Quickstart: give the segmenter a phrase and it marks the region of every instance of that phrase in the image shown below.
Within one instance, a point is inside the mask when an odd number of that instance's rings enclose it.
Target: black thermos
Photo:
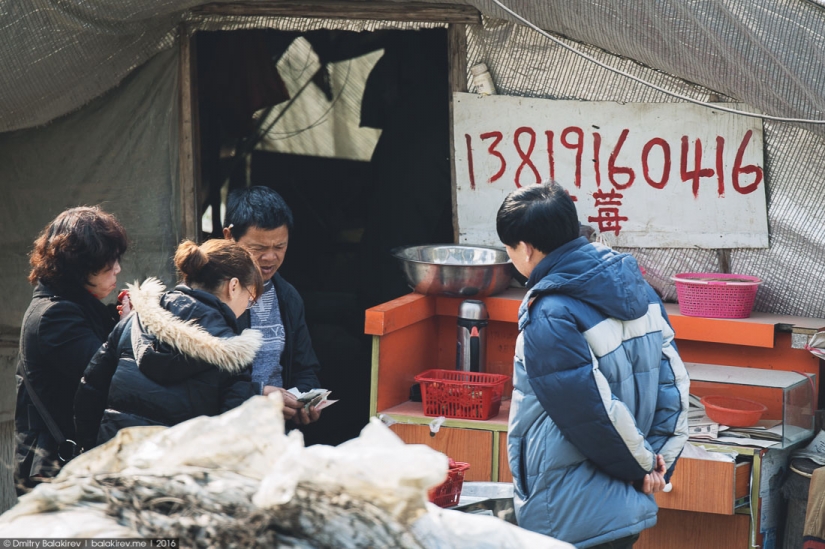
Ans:
[[[486,354],[486,329],[489,317],[486,307],[482,301],[476,300],[464,300],[460,306],[457,321],[457,342],[456,365],[457,370],[473,372],[483,372],[485,368]]]

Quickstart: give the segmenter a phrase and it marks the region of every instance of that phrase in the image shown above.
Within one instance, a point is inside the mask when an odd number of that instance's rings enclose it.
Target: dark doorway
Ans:
[[[219,236],[219,212],[227,190],[237,186],[262,185],[278,190],[294,211],[295,225],[281,274],[298,289],[305,302],[307,323],[322,367],[321,382],[339,402],[325,412],[318,423],[303,429],[308,443],[337,444],[356,436],[368,421],[372,340],[363,334],[365,309],[410,292],[389,251],[396,246],[453,241],[450,189],[447,38],[446,28],[414,31],[343,32],[326,30],[301,33],[278,31],[243,31],[198,33],[197,38],[203,208],[213,211],[212,231],[204,236]],[[273,150],[261,145],[263,129],[278,120],[285,108],[299,108],[292,75],[278,74],[277,62],[298,38],[309,42],[321,68],[302,75],[301,93],[314,88],[322,114],[354,88],[336,82],[325,67],[377,51],[383,52],[363,82],[357,125],[381,130],[373,149],[360,158],[348,158],[320,150]],[[302,129],[278,134],[281,141],[303,134]]]

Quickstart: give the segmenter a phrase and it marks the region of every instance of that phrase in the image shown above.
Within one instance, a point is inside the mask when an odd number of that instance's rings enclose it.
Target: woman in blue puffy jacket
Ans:
[[[579,237],[579,224],[574,203],[562,186],[552,183],[521,188],[508,195],[497,213],[497,232],[515,266],[529,281],[519,312],[508,445],[510,467],[514,477],[516,514],[519,525],[584,548],[605,547],[620,549],[632,547],[642,530],[656,524],[657,505],[651,493],[664,489],[687,437],[689,378],[673,342],[674,335],[659,297],[645,281],[634,258]]]

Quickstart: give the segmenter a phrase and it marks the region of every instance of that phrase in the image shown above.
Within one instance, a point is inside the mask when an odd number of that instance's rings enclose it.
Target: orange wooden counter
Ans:
[[[498,415],[487,421],[447,419],[433,436],[428,425],[434,418],[423,415],[421,404],[408,400],[415,375],[432,368],[454,369],[456,353],[456,316],[462,299],[410,294],[367,310],[364,331],[373,336],[370,412],[384,416],[396,433],[409,443],[424,443],[459,461],[471,463],[466,480],[511,481],[506,449],[510,386],[505,389],[505,400]],[[761,546],[760,523],[763,489],[760,476],[765,450],[739,447],[739,453],[749,461],[739,464],[685,460],[677,469],[682,481],[680,490],[656,496],[660,506],[659,525],[645,532],[636,546],[640,548],[744,548]],[[808,336],[825,327],[825,320],[755,313],[748,319],[713,319],[681,316],[675,303],[665,305],[676,334],[676,342],[683,360],[689,362],[792,371],[816,376],[817,392],[821,368],[820,361],[803,348]],[[512,375],[517,328],[517,312],[525,291],[521,289],[510,289],[500,295],[483,299],[491,317],[487,330],[487,357],[486,372]],[[749,397],[765,400],[771,417],[781,412],[781,403],[769,396],[749,393]],[[691,388],[701,394],[703,390],[698,384]]]
[[[423,415],[421,403],[409,402],[409,390],[415,383],[414,376],[431,368],[454,369],[456,353],[456,316],[462,299],[411,294],[366,310],[365,333],[373,335],[370,415],[381,414],[396,422],[390,427],[408,443],[425,443],[459,461],[472,464],[465,477],[469,480],[511,480],[506,457],[506,438],[511,382],[504,389],[505,398],[498,415],[486,421],[447,419],[436,435],[431,436],[428,425],[434,418]],[[487,332],[487,359],[486,372],[512,376],[517,329],[516,320],[518,308],[525,291],[514,289],[484,300],[490,316]]]

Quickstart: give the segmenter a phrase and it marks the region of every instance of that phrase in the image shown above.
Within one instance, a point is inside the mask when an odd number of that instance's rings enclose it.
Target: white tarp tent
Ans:
[[[751,3],[732,0],[584,2],[569,3],[507,0],[503,2],[537,25],[555,34],[628,59],[612,61],[638,74],[637,63],[664,73],[652,79],[667,86],[669,74],[733,98],[768,113],[796,118],[819,118],[825,110],[825,79],[823,75],[825,13],[820,5],[804,0],[773,0]],[[208,22],[209,17],[193,15],[188,10],[208,2],[193,0],[114,0],[87,3],[77,0],[55,3],[42,0],[5,0],[0,3],[0,35],[5,46],[0,49],[0,132],[40,125],[76,109],[119,83],[125,76],[156,53],[172,47],[178,22]],[[522,67],[514,81],[503,86],[503,93],[548,96],[547,79],[557,75],[544,60],[548,42],[533,35],[509,64],[491,63],[493,75],[500,81],[508,71]],[[516,45],[511,41],[523,31],[503,22],[514,19],[491,0],[434,3],[470,4],[499,22],[491,21],[485,46],[506,49]],[[578,100],[599,90],[599,81],[581,82]],[[564,70],[570,80],[592,70],[580,64]],[[650,91],[648,97],[635,100],[657,100]],[[617,89],[626,89],[630,83],[624,82]],[[261,1],[246,4],[278,3]]]
[[[175,40],[181,22],[195,29],[270,27],[283,29],[334,28],[369,31],[382,26],[376,22],[212,15],[196,1],[128,0],[89,3],[73,0],[56,4],[42,0],[0,1],[0,68],[0,137],[5,161],[0,164],[0,178],[7,192],[2,222],[8,237],[0,249],[5,267],[0,272],[0,287],[7,299],[0,325],[16,327],[29,295],[23,278],[26,251],[36,230],[63,208],[78,203],[102,203],[123,217],[134,240],[131,254],[136,268],[127,268],[126,278],[152,273],[171,278],[169,262],[160,273],[157,254],[178,239],[181,213],[176,205],[178,178],[176,156],[178,93]],[[672,2],[504,2],[517,12],[569,45],[616,69],[656,84],[665,90],[704,101],[737,101],[754,110],[782,117],[817,119],[825,110],[825,10],[807,0],[774,0],[757,4],[731,1]],[[761,275],[766,281],[758,297],[756,310],[825,317],[821,262],[825,231],[819,220],[823,205],[823,126],[765,121],[765,134],[770,250],[732,250],[730,260],[731,270]],[[488,64],[500,94],[588,101],[667,102],[679,100],[587,61],[528,28],[518,24],[492,0],[466,1],[483,13],[482,24],[465,26],[468,66],[482,61]],[[668,297],[674,296],[669,276],[678,271],[718,270],[717,254],[707,250],[635,249],[653,284]],[[83,186],[83,191],[65,192],[66,181]],[[275,5],[279,2],[245,2],[245,6]],[[143,98],[137,105],[124,97]],[[133,192],[135,200],[121,201]],[[126,190],[139,184],[141,191]]]
[[[241,6],[236,15],[222,15],[201,7],[207,2],[196,0],[0,0],[0,187],[0,226],[5,237],[0,245],[0,346],[13,346],[32,290],[26,281],[27,255],[36,233],[64,207],[97,203],[121,217],[132,239],[121,280],[129,281],[155,275],[170,283],[173,275],[170,257],[176,242],[183,236],[179,152],[181,108],[180,29],[199,30],[267,28],[297,31],[326,28],[358,31],[439,26],[439,22],[395,24],[386,6],[403,11],[409,2],[339,2],[332,4],[383,14],[353,19],[304,17],[299,8],[293,16],[243,15],[243,10],[300,3],[269,0],[222,3]],[[499,94],[564,100],[634,102],[676,102],[681,100],[627,77],[639,78],[669,92],[702,101],[742,103],[748,109],[780,117],[822,119],[825,106],[825,9],[809,0],[765,0],[757,3],[732,0],[643,0],[556,2],[537,0],[501,0],[559,40],[558,44],[516,21],[499,6],[499,0],[468,0],[482,15],[480,22],[457,27],[466,42],[466,67],[483,61],[490,69]],[[767,121],[763,125],[770,249],[734,249],[729,253],[730,270],[764,278],[755,310],[825,318],[825,222],[825,129],[822,125]],[[669,277],[676,272],[718,271],[720,262],[714,250],[645,248],[632,250],[647,271],[647,279],[668,298],[676,297]],[[14,385],[0,382],[0,439],[10,438]],[[572,47],[624,75],[594,64],[562,46]],[[0,480],[0,506],[11,497],[10,487]],[[318,2],[307,3],[306,16],[317,12]],[[6,443],[0,445],[5,463],[11,459]],[[12,378],[10,368],[0,368],[4,380]]]

